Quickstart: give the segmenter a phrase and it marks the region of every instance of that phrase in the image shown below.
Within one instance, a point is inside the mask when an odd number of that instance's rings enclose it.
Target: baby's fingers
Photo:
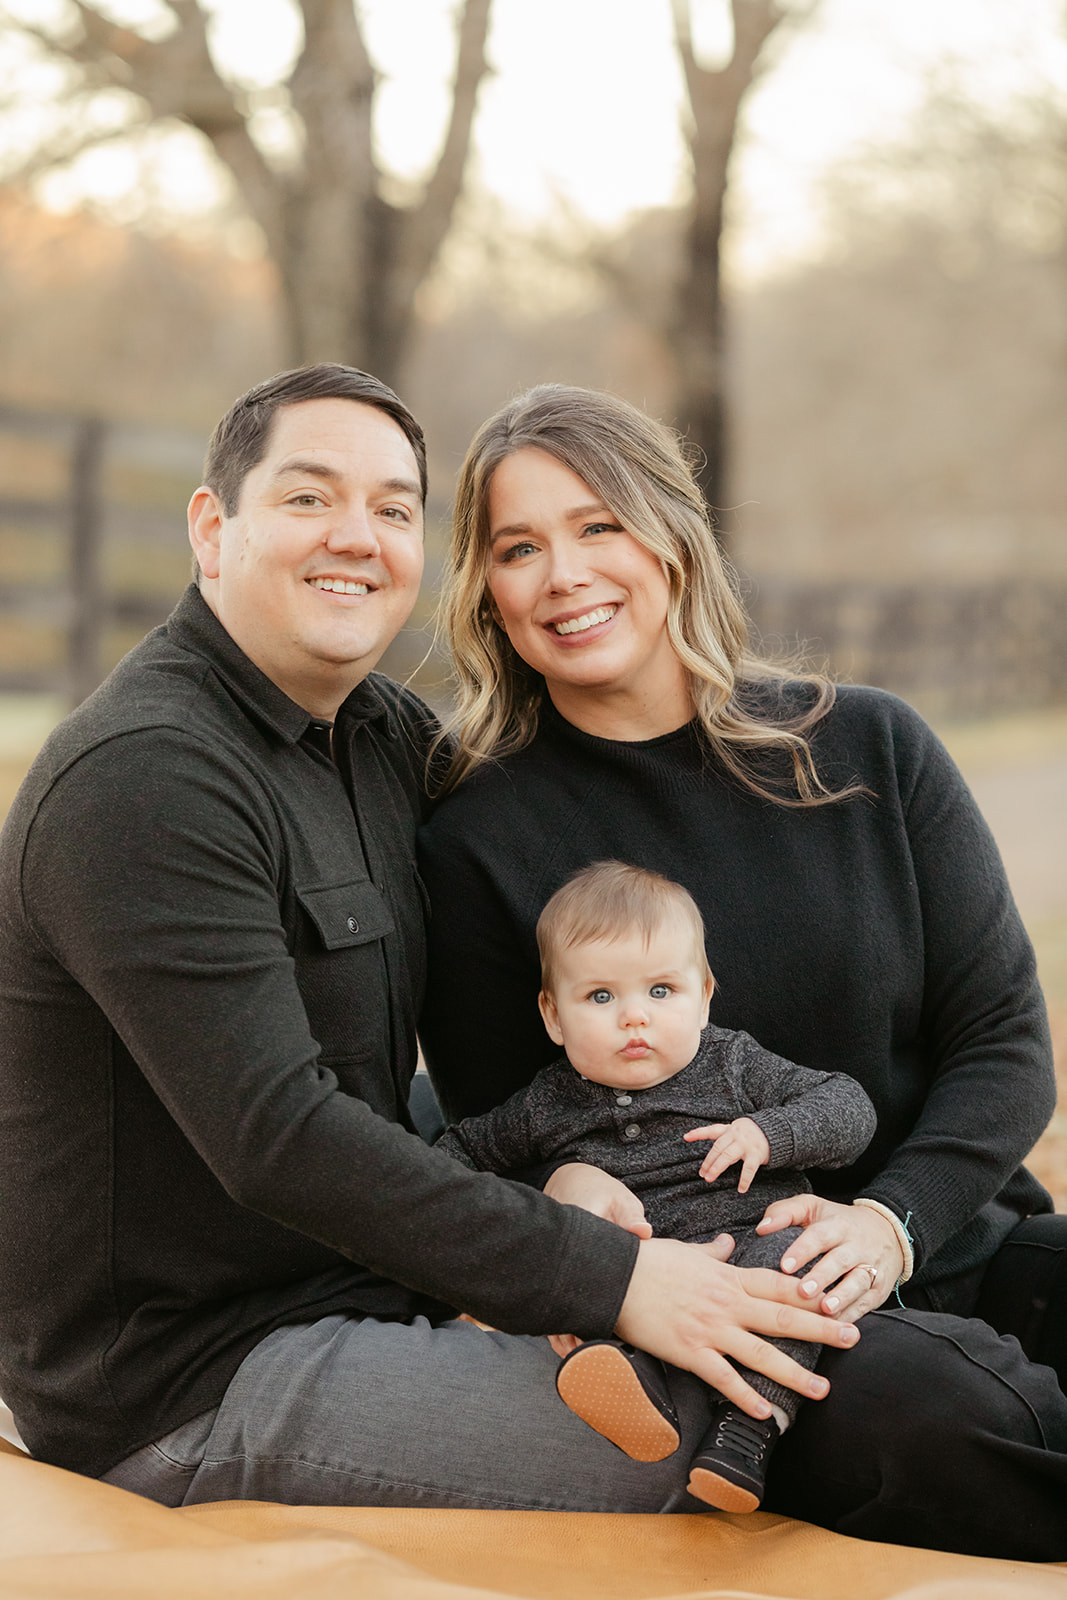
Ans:
[[[714,1182],[716,1178],[730,1166],[741,1158],[741,1152],[728,1145],[720,1147],[717,1143],[704,1159],[700,1168],[700,1176],[709,1183]]]
[[[743,1162],[741,1175],[738,1184],[738,1192],[742,1194],[747,1193],[750,1186],[759,1169],[761,1162],[758,1156],[753,1154],[746,1154]]]
[[[687,1141],[694,1141],[700,1139],[716,1139],[724,1133],[730,1125],[719,1123],[691,1129],[682,1136]]]

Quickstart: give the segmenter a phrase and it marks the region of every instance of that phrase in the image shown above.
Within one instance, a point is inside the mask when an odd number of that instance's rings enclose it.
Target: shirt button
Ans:
[[[621,1093],[616,1095],[616,1101],[619,1106],[629,1106],[632,1102],[632,1098],[629,1094]]]
[[[346,924],[349,932],[353,934],[357,933],[359,930],[359,924],[357,919],[353,916],[348,916]]]
[[[624,1137],[630,1140],[638,1138],[642,1131],[640,1125],[631,1122],[624,1130]]]

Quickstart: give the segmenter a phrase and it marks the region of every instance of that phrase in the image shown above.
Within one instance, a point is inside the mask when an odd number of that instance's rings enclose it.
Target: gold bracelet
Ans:
[[[905,1223],[888,1207],[874,1199],[863,1197],[859,1197],[852,1202],[854,1206],[870,1208],[890,1223],[902,1252],[903,1269],[897,1281],[897,1289],[912,1277],[914,1270],[914,1252],[912,1239]],[[909,1211],[907,1221],[912,1216]]]

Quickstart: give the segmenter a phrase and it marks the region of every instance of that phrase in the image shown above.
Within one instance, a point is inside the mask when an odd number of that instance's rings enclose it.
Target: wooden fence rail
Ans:
[[[59,692],[75,705],[99,683],[125,645],[167,616],[189,567],[182,508],[199,478],[204,439],[188,432],[77,415],[34,412],[3,405],[0,414],[0,624],[8,637],[0,654],[0,692]],[[26,452],[34,461],[27,471]]]

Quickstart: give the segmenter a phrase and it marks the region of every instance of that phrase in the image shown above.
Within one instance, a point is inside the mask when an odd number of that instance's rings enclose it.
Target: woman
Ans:
[[[1050,1047],[1031,949],[1012,903],[995,847],[957,771],[922,719],[889,695],[781,672],[748,653],[745,616],[718,555],[699,492],[674,436],[620,400],[583,390],[548,385],[514,401],[479,431],[461,474],[445,619],[460,686],[446,794],[425,834],[423,869],[432,900],[430,984],[422,1038],[448,1118],[473,1114],[508,1097],[555,1054],[538,1017],[535,919],[547,898],[578,868],[601,858],[628,859],[686,884],[703,912],[717,987],[711,1018],[806,1066],[851,1073],[873,1099],[879,1118],[875,1138],[855,1167],[818,1176],[823,1192],[772,1206],[775,1224],[805,1227],[782,1269],[804,1271],[803,1293],[828,1314],[852,1321],[885,1304],[854,1351],[823,1354],[832,1398],[807,1407],[776,1453],[767,1507],[870,1538],[1030,1559],[1067,1558],[1067,1397],[1067,1219],[1051,1217],[1051,1199],[1021,1165],[1055,1103]],[[621,1215],[606,1178],[565,1168],[550,1180],[557,1197]],[[998,1338],[975,1314],[1023,1338],[1028,1357]]]

